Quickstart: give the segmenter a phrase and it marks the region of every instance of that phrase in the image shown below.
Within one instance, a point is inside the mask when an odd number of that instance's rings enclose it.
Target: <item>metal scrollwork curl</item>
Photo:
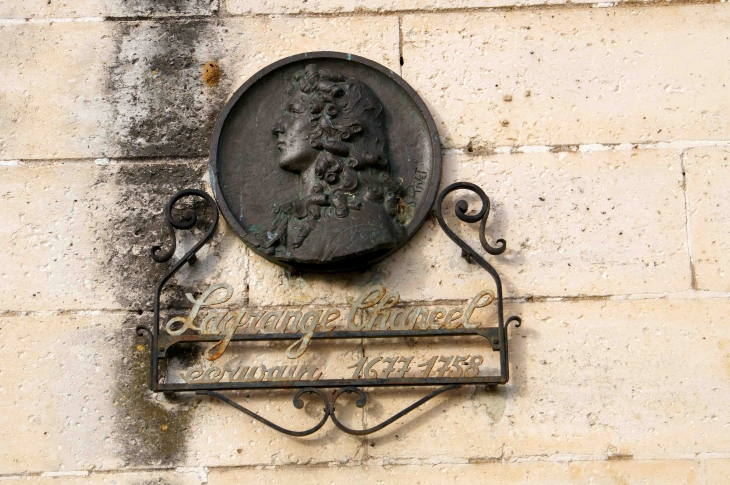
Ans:
[[[360,388],[351,386],[344,387],[335,392],[331,400],[331,405],[330,414],[333,422],[339,429],[349,434],[358,436],[370,434],[379,431],[427,402],[442,393],[462,386],[458,384],[452,384],[438,388],[419,400],[387,419],[375,426],[360,430],[353,429],[346,426],[337,418],[335,411],[336,400],[343,394],[348,393],[354,393],[358,395],[356,402],[356,406],[361,408],[364,407],[367,401],[367,396]]]
[[[477,214],[471,215],[468,214],[469,205],[467,201],[463,199],[458,200],[455,205],[454,211],[457,218],[464,222],[471,223],[481,221],[480,225],[479,234],[480,242],[485,251],[492,255],[501,255],[506,249],[506,241],[503,239],[497,239],[497,246],[490,245],[486,239],[486,223],[489,216],[490,208],[490,200],[483,190],[478,186],[472,183],[466,182],[459,182],[450,185],[442,191],[436,203],[438,218],[441,225],[446,230],[445,223],[441,214],[441,206],[446,195],[456,190],[462,189],[474,192],[480,199],[481,203],[481,207]],[[461,240],[452,232],[446,231],[452,239],[464,249],[465,243]]]
[[[522,323],[521,318],[517,316],[510,316],[505,323],[505,326],[507,326],[513,321],[515,321],[515,328],[520,327]]]
[[[467,213],[469,206],[467,200],[461,199],[456,202],[454,211],[457,218],[462,221],[469,223],[480,222],[479,236],[482,247],[490,254],[498,255],[504,252],[506,248],[506,242],[503,238],[497,241],[498,247],[493,247],[487,242],[485,232],[490,209],[490,200],[480,187],[472,183],[466,182],[456,182],[446,187],[439,195],[436,202],[436,213],[439,224],[444,231],[462,250],[462,254],[466,256],[468,261],[475,261],[492,275],[498,288],[498,302],[501,306],[502,300],[501,281],[497,272],[486,260],[454,232],[448,225],[443,216],[443,203],[446,196],[457,190],[467,190],[473,192],[480,198],[482,206],[477,214],[471,215]]]
[[[174,217],[173,212],[174,205],[182,198],[188,196],[195,196],[203,198],[214,210],[214,221],[212,227],[213,229],[217,225],[218,213],[217,206],[210,195],[198,189],[185,189],[174,195],[169,201],[165,209],[166,221],[169,234],[172,241],[170,248],[166,251],[160,254],[162,247],[158,245],[151,246],[151,256],[156,262],[161,263],[168,261],[173,255],[176,249],[177,244],[176,240],[175,229],[182,230],[188,230],[195,226],[198,220],[196,212],[191,209],[186,209],[179,220]],[[191,256],[182,259],[192,262],[196,261],[194,251]],[[205,238],[200,245],[204,244],[207,238]],[[200,248],[195,248],[196,251]]]
[[[338,389],[329,399],[321,389],[309,387],[300,389],[293,398],[293,404],[297,409],[301,409],[305,406],[300,396],[306,394],[314,394],[320,398],[324,406],[322,418],[316,425],[306,430],[300,431],[291,430],[278,425],[223,395],[214,391],[203,390],[195,392],[200,395],[206,395],[219,400],[229,405],[275,430],[290,436],[301,437],[312,434],[322,428],[327,419],[331,418],[336,427],[349,434],[358,436],[367,435],[379,431],[444,392],[462,387],[460,384],[450,384],[439,388],[387,419],[375,426],[360,430],[351,428],[343,424],[337,417],[335,411],[337,401],[341,395],[353,393],[358,395],[355,405],[360,408],[364,407],[367,402],[367,396],[363,390],[354,386],[348,386]]]
[[[501,279],[497,271],[478,253],[454,232],[448,225],[443,216],[443,203],[446,196],[457,190],[465,190],[473,192],[480,198],[482,206],[477,214],[471,215],[467,213],[469,206],[467,201],[462,199],[458,200],[455,205],[455,215],[459,220],[469,223],[480,222],[479,236],[480,242],[485,251],[492,255],[502,254],[506,248],[506,241],[498,238],[496,247],[491,246],[486,239],[486,224],[490,209],[490,200],[480,187],[472,183],[466,182],[456,182],[446,187],[439,195],[436,202],[436,213],[438,222],[442,229],[462,250],[462,254],[470,262],[475,261],[491,275],[495,283],[497,291],[498,318],[500,338],[504,349],[500,356],[502,371],[502,383],[507,383],[509,376],[506,329],[508,324],[514,321],[517,328],[521,325],[521,317],[513,316],[508,318],[505,323],[503,305],[503,293]]]
[[[212,208],[212,220],[209,227],[202,238],[175,263],[159,281],[155,289],[154,308],[154,321],[151,331],[144,327],[137,327],[136,332],[139,337],[146,333],[150,336],[151,345],[150,350],[150,387],[151,391],[157,391],[159,370],[157,364],[158,356],[164,349],[158,349],[160,310],[160,301],[162,289],[169,279],[186,263],[193,264],[196,260],[196,254],[199,249],[210,240],[217,226],[219,218],[218,206],[210,195],[200,189],[184,189],[172,196],[166,206],[165,211],[167,225],[172,241],[170,248],[160,255],[161,246],[156,245],[151,248],[151,256],[158,263],[169,261],[175,252],[177,245],[175,229],[190,230],[198,223],[198,217],[195,211],[191,209],[185,210],[180,219],[176,219],[173,214],[173,208],[178,201],[185,197],[196,197],[201,198]]]
[[[295,395],[293,399],[293,405],[298,409],[302,409],[304,406],[301,396],[305,394],[314,394],[321,400],[324,406],[323,411],[323,416],[319,422],[314,426],[306,430],[300,431],[290,430],[280,426],[237,403],[225,396],[213,391],[196,391],[200,395],[207,395],[217,399],[231,406],[275,430],[290,436],[301,437],[310,435],[321,429],[331,414],[331,407],[328,399],[324,392],[316,388],[301,388]]]

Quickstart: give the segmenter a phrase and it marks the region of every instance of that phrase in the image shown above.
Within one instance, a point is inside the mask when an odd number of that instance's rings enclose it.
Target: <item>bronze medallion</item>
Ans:
[[[429,111],[414,90],[401,78],[390,70],[374,62],[354,55],[331,52],[315,52],[288,57],[267,66],[243,84],[226,104],[217,121],[211,145],[211,181],[217,202],[227,222],[250,248],[272,262],[302,271],[331,272],[361,268],[393,253],[419,229],[431,209],[440,180],[441,156],[437,131]]]

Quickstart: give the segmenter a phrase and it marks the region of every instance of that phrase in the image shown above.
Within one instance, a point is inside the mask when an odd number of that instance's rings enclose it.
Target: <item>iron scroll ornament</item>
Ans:
[[[220,400],[275,430],[294,437],[308,436],[316,432],[331,418],[336,427],[350,435],[367,435],[381,430],[442,393],[467,385],[484,384],[489,387],[507,383],[509,378],[508,341],[507,328],[512,321],[518,328],[521,324],[521,318],[513,315],[504,321],[502,284],[498,273],[481,255],[459,237],[447,224],[443,216],[442,206],[446,196],[457,190],[471,191],[479,197],[482,208],[475,214],[468,214],[469,204],[464,198],[457,200],[454,208],[456,217],[463,222],[480,223],[479,238],[484,250],[491,255],[499,255],[506,250],[506,241],[499,239],[496,247],[487,243],[485,231],[490,209],[490,200],[479,186],[466,182],[457,182],[446,187],[439,195],[436,202],[436,214],[440,227],[462,250],[462,255],[470,263],[476,262],[491,275],[496,285],[497,297],[498,327],[462,329],[359,331],[317,332],[311,338],[343,339],[478,335],[487,339],[493,351],[500,351],[500,375],[469,377],[350,379],[327,379],[310,381],[264,382],[230,383],[188,384],[160,382],[159,365],[170,346],[181,343],[206,342],[212,340],[203,335],[170,340],[160,336],[160,299],[163,287],[186,263],[195,264],[197,251],[210,240],[218,224],[218,207],[210,195],[198,189],[185,189],[174,195],[167,204],[165,211],[167,225],[172,241],[170,248],[161,254],[161,246],[152,246],[152,258],[159,263],[169,261],[176,250],[176,230],[192,230],[201,220],[193,209],[186,210],[178,220],[172,212],[177,202],[186,197],[195,197],[203,200],[213,211],[212,221],[201,239],[177,261],[161,279],[155,289],[153,327],[137,326],[136,333],[140,336],[147,335],[150,341],[150,389],[154,392],[193,392]],[[298,389],[293,398],[293,405],[298,409],[304,408],[303,395],[313,395],[322,402],[322,417],[313,427],[300,431],[288,429],[272,422],[220,393],[225,389]],[[360,387],[380,387],[384,386],[439,386],[430,393],[377,425],[364,429],[353,429],[342,423],[336,415],[336,403],[343,394],[356,394],[356,407],[365,407],[368,397]],[[299,339],[300,334],[235,334],[236,341]],[[336,389],[332,395],[327,395],[322,389]]]

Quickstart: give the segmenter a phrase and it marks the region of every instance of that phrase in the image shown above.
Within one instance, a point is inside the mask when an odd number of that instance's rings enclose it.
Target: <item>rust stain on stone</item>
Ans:
[[[202,78],[205,84],[209,86],[213,86],[217,85],[221,78],[221,71],[220,67],[218,63],[214,61],[210,61],[205,63],[202,69]]]

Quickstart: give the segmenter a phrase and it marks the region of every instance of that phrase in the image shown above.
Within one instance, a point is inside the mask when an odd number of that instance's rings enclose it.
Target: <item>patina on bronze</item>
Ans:
[[[303,271],[332,272],[360,268],[390,255],[408,240],[423,223],[434,201],[440,179],[441,157],[438,137],[434,122],[423,102],[403,79],[379,64],[354,55],[329,52],[315,52],[285,58],[261,70],[237,90],[220,114],[211,144],[211,180],[217,202],[227,222],[249,247],[272,262]]]

